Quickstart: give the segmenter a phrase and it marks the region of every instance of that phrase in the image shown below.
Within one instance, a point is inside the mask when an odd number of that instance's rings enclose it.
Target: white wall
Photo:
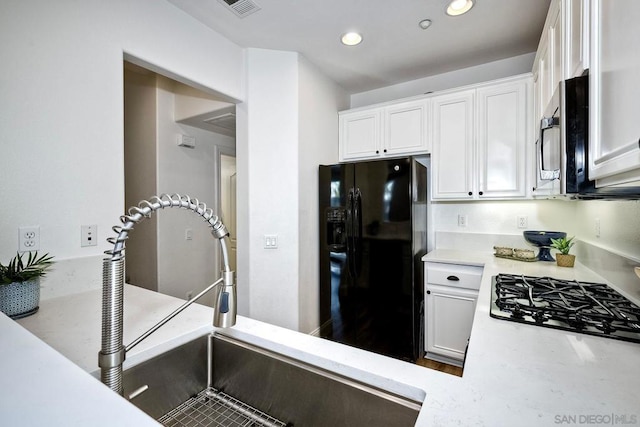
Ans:
[[[359,107],[423,94],[492,80],[530,72],[532,68],[535,52],[521,55],[476,66],[430,76],[415,80],[351,95],[351,108]]]
[[[319,303],[317,182],[318,164],[338,162],[337,111],[348,104],[348,97],[344,91],[324,76],[311,64],[296,53],[256,49],[247,49],[247,102],[237,107],[238,132],[237,139],[238,201],[238,279],[239,313],[295,330],[309,332],[318,327],[319,317]],[[279,249],[264,249],[264,234],[278,234]]]
[[[137,205],[140,201],[157,193],[157,112],[157,76],[144,70],[133,69],[127,64],[125,68],[124,88],[125,92],[124,122],[125,190],[125,208]],[[156,291],[158,282],[157,269],[157,218],[155,216],[136,226],[131,238],[126,242],[127,256],[125,282]]]
[[[235,140],[232,138],[174,122],[174,105],[175,101],[174,82],[159,75],[157,97],[157,193],[177,193],[199,199],[217,212],[216,202],[218,197],[217,189],[219,172],[217,165],[217,154],[216,145],[233,147]],[[157,213],[158,269],[158,291],[175,297],[186,298],[188,294],[195,295],[220,277],[220,263],[218,251],[219,242],[211,236],[210,230],[200,217],[192,212],[175,209],[161,211]],[[179,134],[195,137],[196,143],[194,148],[179,147],[175,142]],[[199,302],[213,305],[213,293],[203,297]],[[192,240],[185,239],[187,229],[192,230]],[[131,233],[130,240],[136,239],[135,233]]]
[[[237,118],[239,127],[248,126],[246,135],[240,128],[236,139],[238,181],[238,287],[239,311],[253,318],[294,330],[298,330],[298,193],[298,53],[253,49],[248,49],[246,55],[247,70],[246,103],[238,107]],[[264,249],[264,234],[278,234],[278,249]]]
[[[436,202],[432,203],[433,227],[436,235],[440,232],[521,235],[523,230],[516,227],[517,216],[524,215],[528,216],[528,230],[566,231],[569,235],[603,248],[620,255],[640,261],[640,201],[575,201],[541,200],[539,201],[513,201],[455,202]],[[468,223],[467,227],[458,227],[457,222],[458,214],[467,215]],[[596,237],[595,219],[600,219],[600,236]],[[486,245],[483,250],[491,250],[494,240],[485,239]],[[449,246],[450,242],[440,242],[436,240],[436,247]],[[447,235],[441,235],[440,238],[452,238]],[[526,247],[524,239],[519,241]],[[509,245],[514,240],[510,238]]]
[[[349,99],[346,93],[332,81],[319,72],[316,67],[301,56],[299,63],[299,213],[299,330],[308,334],[319,326],[319,239],[318,164],[332,164],[338,162],[338,117],[336,112],[348,108]]]
[[[23,225],[41,225],[41,250],[63,259],[102,254],[109,245],[104,241],[124,210],[123,143],[123,54],[127,53],[204,86],[238,99],[243,98],[243,50],[165,1],[137,0],[103,2],[59,0],[55,2],[26,0],[0,3],[0,56],[4,65],[0,68],[0,139],[3,154],[0,158],[1,197],[6,201],[0,207],[0,259],[6,260],[17,250],[17,228]],[[80,228],[81,224],[98,224],[99,246],[80,248]]]
[[[575,218],[571,219],[577,228],[577,234],[580,239],[613,252],[633,259],[640,263],[640,201],[581,201],[577,203]],[[600,235],[596,237],[596,219],[600,219]]]

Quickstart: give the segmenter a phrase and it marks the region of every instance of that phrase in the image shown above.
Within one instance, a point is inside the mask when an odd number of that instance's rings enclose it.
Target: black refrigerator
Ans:
[[[409,158],[325,165],[319,166],[320,278],[320,335],[324,338],[392,357],[413,362],[423,354],[423,308],[424,294],[422,257],[427,251],[427,158]]]

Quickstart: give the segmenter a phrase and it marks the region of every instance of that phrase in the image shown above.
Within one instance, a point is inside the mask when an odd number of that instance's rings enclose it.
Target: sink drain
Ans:
[[[250,427],[254,426],[279,427],[286,427],[287,424],[236,399],[226,394],[213,389],[205,389],[173,410],[161,417],[158,421],[165,426],[199,426]]]

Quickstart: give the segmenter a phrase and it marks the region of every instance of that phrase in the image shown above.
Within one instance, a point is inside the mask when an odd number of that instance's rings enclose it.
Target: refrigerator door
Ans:
[[[356,345],[355,330],[355,309],[353,309],[353,286],[354,278],[353,251],[354,245],[353,226],[354,184],[353,165],[347,164],[320,166],[319,170],[320,256],[320,304],[321,336],[336,341],[351,345]]]
[[[355,187],[356,199],[354,215],[356,224],[354,228],[360,232],[355,239],[355,255],[358,274],[355,281],[356,339],[358,347],[397,358],[413,360],[413,310],[412,261],[411,158],[355,163]]]
[[[413,361],[419,356],[420,310],[422,302],[421,257],[426,251],[426,171],[411,158],[334,165],[320,167],[320,264],[321,336],[329,339],[400,359]]]

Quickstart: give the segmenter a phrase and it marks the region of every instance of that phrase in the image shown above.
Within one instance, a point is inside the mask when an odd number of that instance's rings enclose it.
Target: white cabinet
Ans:
[[[433,131],[432,184],[432,199],[469,199],[473,196],[474,180],[474,149],[474,118],[475,90],[469,90],[446,95],[437,96],[432,99],[433,111]]]
[[[527,141],[532,142],[529,119],[531,99],[531,77],[524,77],[482,86],[474,89],[433,97],[433,118],[432,200],[514,199],[527,197]]]
[[[483,267],[463,265],[428,262],[425,265],[425,329],[426,357],[434,360],[462,366],[471,332]]]
[[[542,33],[532,71],[534,75],[535,86],[535,120],[538,121],[541,117],[559,83],[564,80],[582,75],[589,67],[589,0],[552,0]]]
[[[388,156],[394,156],[424,154],[429,151],[429,136],[427,129],[430,102],[428,98],[417,100],[400,102],[381,107],[341,112],[339,117],[340,127],[339,143],[340,149],[340,161],[382,158]]]
[[[637,52],[637,47],[640,43],[640,29],[637,25],[640,15],[640,3],[636,0],[592,0],[591,7],[590,103],[589,156],[589,179],[597,179],[597,186],[620,184],[640,180],[640,122],[637,116],[640,109],[640,86],[638,79],[640,68],[640,56]]]
[[[381,119],[381,109],[372,109],[370,110],[340,114],[339,121],[340,130],[339,134],[340,158],[341,161],[345,160],[358,159],[370,157],[375,157],[379,155],[381,135],[381,127],[380,123]]]
[[[565,26],[565,77],[570,78],[580,76],[589,68],[589,0],[564,0]]]

